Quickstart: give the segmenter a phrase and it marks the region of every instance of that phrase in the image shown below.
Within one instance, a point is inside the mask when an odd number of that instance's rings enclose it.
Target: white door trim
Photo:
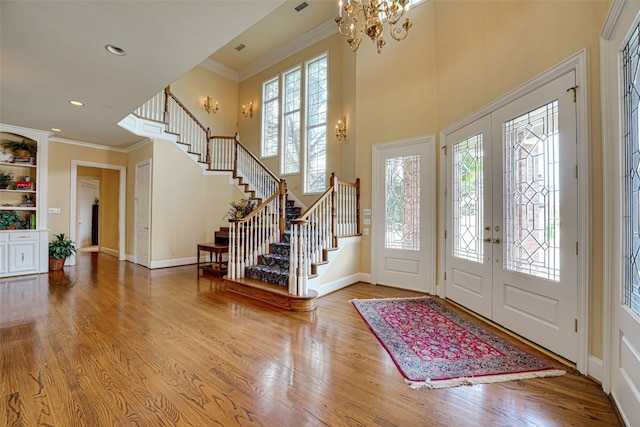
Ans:
[[[440,143],[444,144],[447,136],[484,116],[541,87],[572,70],[575,71],[577,90],[576,108],[577,130],[578,194],[578,235],[579,243],[578,266],[578,345],[576,361],[576,369],[583,374],[587,374],[589,349],[589,296],[591,279],[590,274],[591,232],[591,199],[590,194],[591,186],[589,169],[590,161],[590,138],[588,122],[588,81],[587,70],[588,51],[584,49],[479,110],[443,130],[440,135]],[[443,277],[446,270],[446,244],[444,237],[446,210],[446,202],[440,201],[440,226],[438,244],[438,251],[440,259],[439,282],[438,295],[446,297],[446,282]],[[439,193],[443,200],[446,193],[447,162],[442,152],[440,158],[440,184]]]
[[[141,166],[149,165],[150,177],[152,176],[152,160],[150,157],[149,159],[143,160],[135,164],[135,170],[134,175],[135,179],[134,188],[134,228],[133,232],[134,238],[133,261],[135,264],[139,264],[138,255],[138,235],[137,231],[138,207],[137,201],[138,197],[137,190],[138,192],[138,171]],[[149,237],[147,243],[148,244],[147,251],[147,265],[143,265],[150,269],[151,261],[151,231],[149,231]],[[151,199],[152,191],[152,181],[150,179],[148,188],[149,192],[148,202],[151,206],[152,201]],[[152,211],[149,205],[149,213],[148,224],[151,225],[151,215]]]
[[[122,166],[84,161],[76,160],[71,160],[70,207],[70,239],[75,242],[76,238],[76,231],[75,227],[76,221],[77,195],[76,191],[78,178],[77,174],[79,166],[91,167],[95,168],[117,170],[119,171],[119,199],[118,203],[119,249],[118,260],[125,260],[125,228],[126,188],[126,166]],[[75,265],[76,261],[75,254],[70,259],[70,265]]]
[[[435,147],[435,135],[432,134],[384,143],[372,145],[372,173],[371,182],[375,184],[377,177],[377,173],[382,172],[376,170],[377,162],[380,160],[381,152],[386,149],[408,146],[415,144],[426,144],[429,148],[432,157],[425,159],[426,171],[432,175],[426,181],[435,183],[436,172],[435,171],[435,161],[436,155],[435,150],[430,147]],[[377,232],[379,228],[384,226],[384,222],[374,214],[371,218],[371,280],[373,284],[377,283],[376,261],[379,254],[379,247],[383,244],[379,240],[381,233]],[[428,235],[424,239],[425,243],[432,241],[430,251],[435,255],[437,243],[436,222],[435,215],[432,215],[427,218],[427,216],[422,216],[423,220],[429,221],[425,226]],[[436,289],[435,256],[428,259],[429,264],[428,271],[433,272],[433,280],[429,280],[428,286],[425,289],[428,294],[435,294]],[[382,202],[376,191],[372,187],[372,213],[378,212],[377,208]],[[426,197],[432,198],[437,188],[430,188],[424,193]]]

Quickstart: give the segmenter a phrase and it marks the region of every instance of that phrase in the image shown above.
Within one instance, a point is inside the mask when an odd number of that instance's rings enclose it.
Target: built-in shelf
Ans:
[[[36,164],[24,163],[4,162],[0,162],[0,166],[3,165],[7,166],[20,167],[36,168],[37,166]]]

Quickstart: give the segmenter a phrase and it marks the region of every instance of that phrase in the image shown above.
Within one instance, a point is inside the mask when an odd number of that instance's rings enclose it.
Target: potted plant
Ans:
[[[54,235],[54,240],[50,242],[48,247],[49,253],[49,271],[61,270],[63,267],[67,257],[73,255],[76,251],[75,246],[72,240],[66,238],[65,233]]]
[[[0,170],[0,189],[5,189],[7,188],[15,182],[14,180],[13,173],[12,171],[8,171]]]
[[[15,156],[26,157],[35,157],[37,150],[37,144],[34,142],[26,139],[18,140],[3,140],[3,147],[13,150]]]
[[[223,217],[223,219],[240,219],[244,218],[251,213],[256,206],[256,202],[249,198],[245,199],[244,198],[237,202],[231,202],[230,205],[231,207],[227,213]]]
[[[22,219],[19,214],[15,211],[2,211],[0,214],[0,230],[10,230],[18,228],[22,224]]]

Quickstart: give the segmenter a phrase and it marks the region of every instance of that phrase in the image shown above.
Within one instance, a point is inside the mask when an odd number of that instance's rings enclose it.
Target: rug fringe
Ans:
[[[478,384],[486,384],[510,381],[526,379],[549,377],[555,377],[565,375],[567,371],[554,369],[550,370],[537,371],[513,374],[499,375],[492,375],[476,377],[458,378],[449,380],[421,381],[412,381],[404,379],[411,389],[420,389],[424,388],[431,389],[436,389],[461,386],[470,386]]]

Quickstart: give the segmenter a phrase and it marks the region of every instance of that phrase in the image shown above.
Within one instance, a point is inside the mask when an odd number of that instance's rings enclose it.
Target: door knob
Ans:
[[[500,238],[495,238],[494,240],[493,238],[493,243],[496,244],[502,243],[501,242]]]
[[[484,239],[484,242],[489,243],[493,240],[489,237],[488,237]]]

